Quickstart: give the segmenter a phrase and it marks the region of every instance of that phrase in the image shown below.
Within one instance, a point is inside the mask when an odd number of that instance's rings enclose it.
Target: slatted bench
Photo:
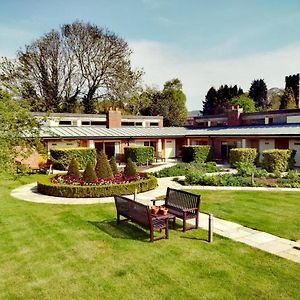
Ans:
[[[197,195],[187,192],[170,188],[168,187],[164,207],[168,208],[169,213],[183,220],[183,233],[187,230],[186,224],[186,220],[191,219],[195,219],[195,226],[188,229],[198,228],[199,218],[200,199],[201,199],[200,195]],[[154,205],[156,200],[152,200]],[[173,223],[175,226],[175,217]]]
[[[117,225],[124,221],[131,221],[140,225],[145,228],[150,229],[150,242],[164,238],[168,239],[168,217],[160,216],[152,216],[151,212],[149,207],[141,203],[132,200],[123,196],[119,196],[115,195],[114,197],[117,213]],[[164,230],[164,235],[156,237],[154,237],[154,229],[158,229],[160,231]],[[125,219],[121,220],[122,215]]]

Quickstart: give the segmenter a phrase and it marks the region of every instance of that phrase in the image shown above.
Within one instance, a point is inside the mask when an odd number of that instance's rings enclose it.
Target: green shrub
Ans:
[[[97,180],[96,172],[95,171],[94,167],[90,161],[88,161],[87,165],[84,172],[83,173],[83,180],[88,183],[91,183]]]
[[[232,148],[234,149],[230,149],[229,160],[231,166],[235,167],[238,165],[236,164],[243,163],[254,164],[254,162],[257,156],[257,150],[254,148]]]
[[[148,191],[153,189],[157,187],[157,180],[154,176],[150,176],[147,178],[132,182],[123,184],[116,184],[97,186],[89,186],[67,185],[60,185],[51,183],[51,177],[47,177],[42,179],[38,181],[37,186],[38,192],[43,194],[60,197],[75,198],[92,198],[107,197],[115,195],[131,195],[135,193],[135,189],[139,193]]]
[[[256,168],[253,163],[249,162],[237,162],[235,165],[238,171],[238,175],[243,176],[250,176],[255,173]]]
[[[256,169],[255,172],[255,177],[264,177],[268,176],[268,172],[264,169]]]
[[[125,162],[127,162],[129,158],[138,165],[143,165],[145,164],[154,162],[154,147],[150,146],[126,146],[128,147],[124,147],[124,150]]]
[[[113,173],[110,165],[106,155],[104,151],[102,149],[99,154],[97,156],[97,162],[95,168],[95,170],[96,174],[99,179],[111,178],[113,177]]]
[[[114,175],[118,173],[118,169],[115,157],[113,156],[112,156],[109,162],[112,170],[113,174]]]
[[[275,149],[271,150],[267,150],[263,151],[263,156],[262,167],[266,169],[269,172],[277,172],[275,171],[282,172],[286,171],[290,168],[293,168],[294,164],[294,160],[295,152],[291,150]]]
[[[124,175],[128,177],[133,176],[135,176],[137,172],[136,170],[136,166],[134,162],[130,159],[132,158],[128,158],[126,165],[124,169]]]
[[[74,158],[72,158],[69,165],[67,173],[68,176],[70,176],[78,178],[81,176],[78,165],[77,160]]]
[[[212,149],[210,145],[198,145],[196,146],[183,146],[182,149],[182,161],[185,162],[189,162],[196,161],[202,163],[204,163],[210,160],[212,156]]]
[[[74,158],[76,159],[78,163],[79,169],[84,169],[88,161],[95,162],[96,158],[96,149],[78,147],[80,148],[61,148],[51,149],[50,151],[51,159],[53,162],[53,166],[55,169],[62,170],[67,170],[69,164],[71,159]]]

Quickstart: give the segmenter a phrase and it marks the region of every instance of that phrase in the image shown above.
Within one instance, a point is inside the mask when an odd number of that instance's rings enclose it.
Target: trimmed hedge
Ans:
[[[145,164],[154,162],[154,147],[150,146],[128,146],[124,148],[125,162],[127,162],[129,157],[130,159],[138,165],[143,165]]]
[[[296,152],[295,150],[281,149],[275,149],[271,150],[267,150],[263,151],[263,156],[262,167],[268,171],[269,172],[283,172],[293,168],[295,164],[295,156]]]
[[[200,145],[190,146],[186,145],[182,147],[182,161],[185,162],[190,162],[195,161],[203,163],[210,161],[212,157],[212,149],[210,145]]]
[[[157,184],[157,179],[153,176],[149,176],[149,178],[143,179],[133,182],[121,184],[116,184],[97,186],[88,186],[66,185],[60,185],[51,183],[51,179],[52,175],[37,182],[37,188],[38,192],[47,195],[60,197],[73,198],[93,198],[106,197],[116,195],[127,195],[134,194],[136,189],[138,193],[141,192],[145,192],[156,188]]]
[[[241,163],[245,163],[254,164],[254,162],[257,156],[257,152],[256,148],[232,148],[234,149],[230,149],[229,160],[231,166],[236,167],[237,167],[237,164]]]
[[[79,147],[77,148],[60,148],[50,149],[50,153],[54,168],[60,170],[67,170],[67,169],[72,158],[75,158],[78,163],[79,169],[85,169],[87,162],[90,161],[94,163],[96,159],[96,149],[95,149]]]

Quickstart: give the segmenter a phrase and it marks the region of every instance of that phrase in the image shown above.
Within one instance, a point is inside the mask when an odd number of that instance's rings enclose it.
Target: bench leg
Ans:
[[[186,230],[186,220],[184,217],[183,222],[183,232],[187,231]]]
[[[154,240],[154,229],[152,228],[150,228],[150,242],[153,242]]]
[[[117,212],[117,224],[120,224],[120,216]]]
[[[173,220],[173,229],[175,229],[176,221],[176,217],[174,217]]]
[[[198,229],[199,223],[199,213],[197,213],[196,218],[195,224],[195,228]]]
[[[166,219],[165,222],[165,227],[166,225],[165,230],[165,238],[168,239],[169,238],[168,227],[168,219]]]

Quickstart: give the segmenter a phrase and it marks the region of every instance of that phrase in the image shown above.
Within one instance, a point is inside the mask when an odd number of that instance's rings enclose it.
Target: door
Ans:
[[[176,141],[174,140],[165,140],[165,159],[172,158],[174,158],[176,155]]]

